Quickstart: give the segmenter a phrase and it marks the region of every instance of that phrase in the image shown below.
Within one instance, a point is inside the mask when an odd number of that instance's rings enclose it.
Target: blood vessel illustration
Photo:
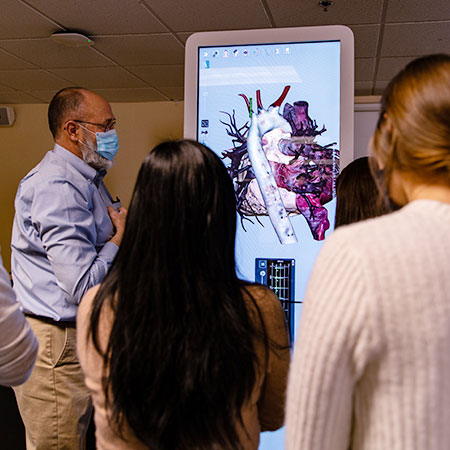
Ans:
[[[306,220],[315,240],[323,240],[329,227],[328,212],[324,205],[334,197],[334,183],[339,170],[339,150],[334,148],[335,142],[323,146],[316,142],[316,138],[326,132],[325,124],[319,131],[316,121],[310,118],[308,109],[310,105],[305,101],[297,101],[292,105],[286,102],[280,114],[281,106],[291,87],[286,85],[281,96],[265,110],[262,104],[260,90],[256,91],[257,110],[253,111],[253,101],[244,94],[238,94],[245,100],[250,119],[241,126],[237,125],[235,109],[230,113],[223,111],[228,120],[221,121],[232,141],[233,147],[222,151],[222,157],[227,163],[228,171],[234,182],[238,209],[245,230],[244,220],[248,220],[253,223],[252,217],[259,221],[258,216],[268,215],[281,244],[298,242],[289,216],[302,214]]]

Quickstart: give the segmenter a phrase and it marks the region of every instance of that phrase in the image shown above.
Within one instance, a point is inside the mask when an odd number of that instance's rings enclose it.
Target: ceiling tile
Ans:
[[[184,99],[184,88],[182,87],[162,87],[157,89],[159,89],[159,90],[172,100],[175,101],[180,101]]]
[[[50,72],[56,75],[68,80],[76,85],[85,87],[89,89],[106,88],[127,88],[146,87],[145,83],[140,80],[122,68],[118,67],[103,67],[91,68],[73,68],[51,69]]]
[[[416,58],[412,57],[403,57],[399,58],[380,58],[379,63],[377,75],[377,80],[385,81],[391,79],[411,61]]]
[[[110,37],[97,37],[95,41],[96,48],[119,64],[124,65],[140,65],[177,64],[184,63],[184,48],[171,34],[164,34],[162,35],[146,35],[132,36]]]
[[[194,33],[189,32],[187,33],[176,33],[179,38],[185,43],[189,36],[193,34]]]
[[[381,95],[385,92],[384,91],[389,83],[389,81],[377,81],[375,85],[375,87],[373,95]]]
[[[54,32],[62,30],[59,27],[47,20],[19,1],[17,0],[1,0],[0,27],[0,39],[7,38],[24,38],[47,37]]]
[[[399,1],[390,1],[388,4],[385,22],[412,22],[417,21],[419,22],[435,20],[450,20],[450,9],[448,0],[437,0],[433,1],[415,0],[403,0]]]
[[[142,6],[140,1],[134,0],[100,0],[90,1],[56,0],[58,1],[27,0],[30,4],[68,29],[73,30],[82,31],[91,36],[97,34],[111,34],[144,33],[160,32],[167,31],[151,13]]]
[[[304,0],[295,2],[291,0],[267,0],[271,12],[274,18],[277,27],[314,25],[349,24],[365,24],[378,23],[381,15],[381,0],[375,0],[367,1],[355,0],[335,1],[332,7],[325,11],[319,5],[318,0]]]
[[[141,89],[97,89],[94,91],[103,96],[107,101],[112,102],[144,102],[151,101],[167,101],[168,99],[160,94],[152,88],[145,88]]]
[[[29,69],[36,68],[35,66],[5,52],[0,49],[0,70],[5,69]],[[0,42],[0,48],[2,45],[1,40]]]
[[[148,101],[181,100],[183,96],[183,84],[184,42],[193,32],[211,30],[266,28],[272,25],[267,16],[278,26],[292,26],[346,24],[353,30],[355,38],[355,95],[381,94],[389,80],[414,57],[437,52],[450,52],[450,15],[449,0],[370,0],[336,0],[326,13],[318,5],[318,0],[226,0],[189,0],[185,2],[172,0],[0,0],[0,95],[0,103],[23,103],[48,102],[59,88],[73,84],[82,85],[100,92],[111,101]],[[65,30],[82,32],[93,38],[95,45],[90,48],[69,48],[58,45],[49,39],[51,33]],[[382,4],[387,5],[382,41],[379,37]],[[382,44],[380,48],[381,59],[376,65],[377,45]],[[374,70],[377,65],[377,80],[372,93]]]
[[[377,49],[377,41],[379,30],[379,25],[373,25],[363,26],[353,25],[349,28],[351,28],[354,34],[355,48],[355,58],[360,58],[375,57]]]
[[[1,84],[0,85],[0,91],[14,91],[14,89],[8,86]]]
[[[174,31],[197,31],[260,28],[270,27],[270,23],[266,16],[259,0],[229,0],[225,1],[221,0],[190,0],[188,5],[184,5],[178,0],[146,0],[146,2],[159,17]]]
[[[355,96],[362,96],[371,95],[372,82],[366,81],[362,82],[355,82]]]
[[[48,38],[43,39],[29,40],[16,40],[0,41],[0,47],[11,53],[43,68],[87,67],[98,66],[107,66],[114,65],[110,61],[88,47],[71,48],[57,43]]]
[[[52,89],[57,90],[67,86],[67,82],[64,81],[43,70],[35,69],[37,70],[0,70],[0,83],[1,83],[19,90],[46,89]]]
[[[39,103],[44,103],[43,101],[25,93],[16,91],[6,92],[0,91],[0,103],[5,104],[16,104]]]
[[[26,91],[26,93],[31,95],[42,100],[44,102],[48,103],[50,102],[57,91],[55,90],[30,90]]]
[[[450,47],[450,21],[446,22],[434,23],[398,24],[387,24],[384,29],[384,33],[381,51],[381,56],[419,56],[432,53],[445,52],[449,53]]]
[[[355,81],[359,82],[360,81],[368,81],[373,79],[373,75],[375,63],[375,58],[368,58],[360,59],[356,58],[355,61]]]
[[[166,65],[164,66],[128,66],[127,69],[134,73],[152,86],[158,87],[171,86],[177,86],[184,87],[184,65]]]

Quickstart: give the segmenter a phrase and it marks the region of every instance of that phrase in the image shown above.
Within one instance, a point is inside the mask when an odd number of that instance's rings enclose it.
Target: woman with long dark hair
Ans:
[[[99,449],[145,449],[164,450],[257,449],[260,431],[277,429],[283,424],[285,387],[289,360],[288,338],[281,304],[273,293],[266,288],[241,281],[236,276],[234,246],[236,226],[235,195],[232,182],[221,160],[208,148],[192,140],[161,143],[149,153],[140,170],[128,214],[125,234],[119,251],[109,273],[99,288],[89,291],[81,303],[77,321],[79,358],[94,400],[97,444]]]
[[[376,163],[375,174],[381,175],[380,192],[402,208],[392,213],[339,228],[330,237],[320,253],[308,285],[289,381],[286,430],[288,450],[449,449],[450,445],[450,192],[450,54],[424,56],[409,63],[389,84],[382,98],[382,109],[371,145]]]
[[[335,228],[371,218],[378,217],[391,211],[380,197],[376,182],[371,172],[370,164],[371,158],[365,156],[356,159],[346,166],[338,176],[336,184],[336,197],[337,201],[336,205]]]

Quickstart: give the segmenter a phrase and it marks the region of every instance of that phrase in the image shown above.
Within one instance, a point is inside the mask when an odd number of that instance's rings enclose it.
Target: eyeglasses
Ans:
[[[105,132],[114,129],[116,124],[116,119],[110,119],[112,120],[108,120],[106,124],[102,124],[94,123],[86,121],[78,120],[74,120],[74,122],[79,123],[90,124],[98,127],[104,131]]]

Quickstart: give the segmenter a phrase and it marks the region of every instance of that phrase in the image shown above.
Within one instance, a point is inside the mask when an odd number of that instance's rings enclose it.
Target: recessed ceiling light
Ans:
[[[86,36],[78,33],[68,33],[65,32],[61,33],[53,33],[50,37],[52,40],[60,44],[70,47],[84,47],[93,45],[94,41]]]

